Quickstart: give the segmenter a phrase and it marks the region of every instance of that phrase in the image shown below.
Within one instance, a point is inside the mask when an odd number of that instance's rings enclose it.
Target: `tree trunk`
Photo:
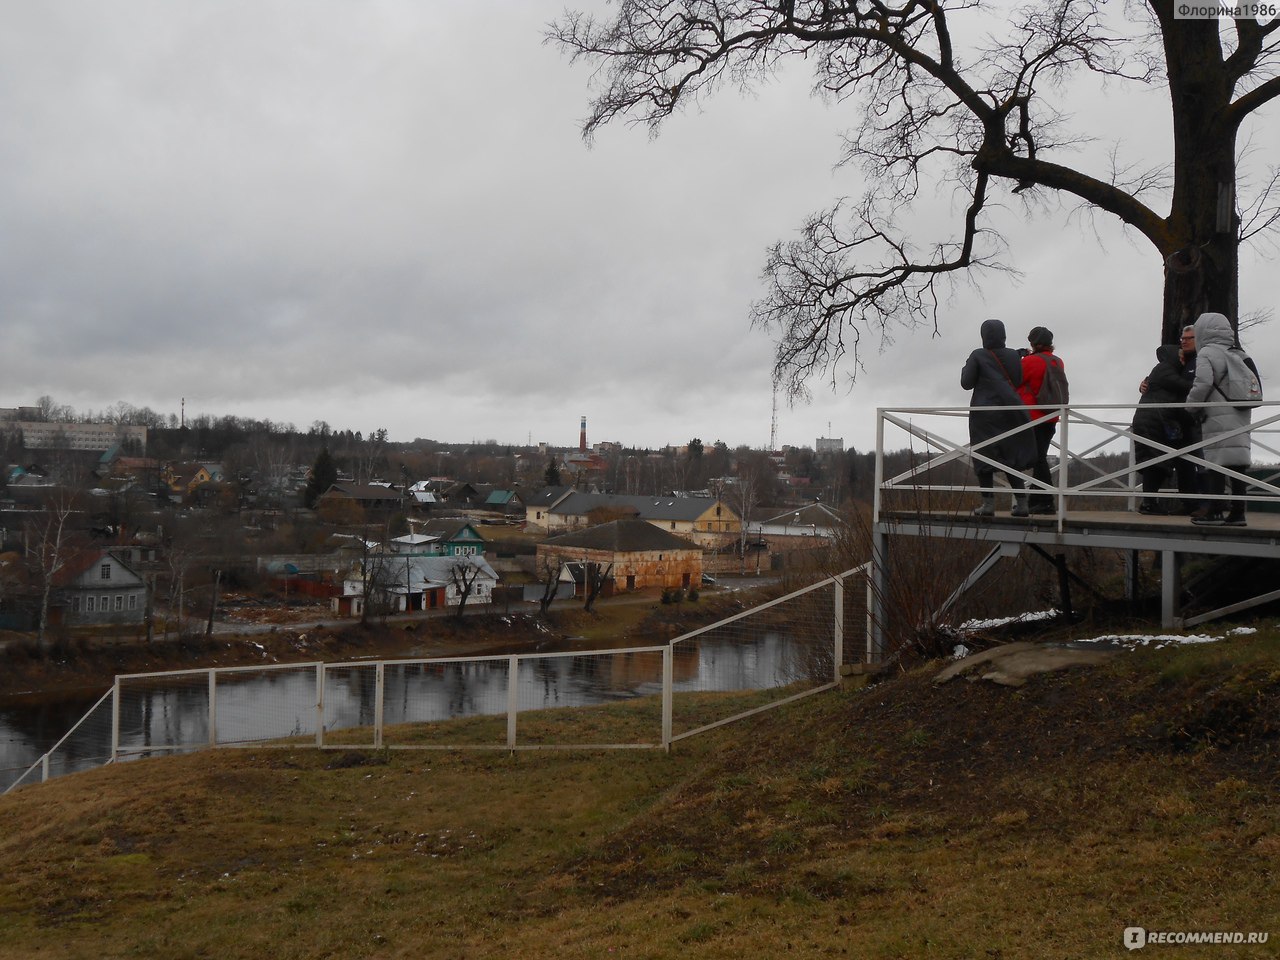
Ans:
[[[1229,109],[1233,86],[1223,61],[1217,20],[1186,20],[1162,24],[1172,112],[1174,147],[1174,182],[1167,236],[1161,252],[1166,257],[1161,343],[1177,343],[1182,328],[1207,311],[1224,313],[1235,327],[1238,322],[1238,255],[1239,219],[1235,205],[1237,120]]]
[[[213,627],[216,612],[221,574],[221,570],[215,570],[208,617],[205,634],[206,637],[212,637]]]

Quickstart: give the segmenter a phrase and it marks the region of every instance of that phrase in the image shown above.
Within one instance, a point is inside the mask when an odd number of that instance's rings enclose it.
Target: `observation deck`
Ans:
[[[1136,509],[1142,493],[1130,423],[1137,405],[1072,405],[1056,408],[1060,418],[1049,456],[1053,482],[1047,486],[1020,472],[1029,493],[1052,496],[1055,513],[1011,518],[1009,489],[997,487],[995,517],[973,517],[979,491],[972,466],[980,462],[1004,470],[986,451],[990,445],[1031,426],[1018,427],[974,447],[968,443],[968,407],[877,409],[876,487],[873,514],[873,632],[882,632],[885,613],[883,598],[889,595],[889,560],[893,538],[910,537],[991,544],[991,553],[957,586],[936,617],[1003,559],[1030,548],[1059,567],[1063,607],[1069,611],[1068,583],[1071,575],[1062,549],[1086,547],[1124,552],[1127,597],[1135,598],[1141,553],[1150,552],[1159,557],[1162,627],[1180,629],[1280,598],[1280,590],[1272,590],[1231,605],[1185,617],[1182,569],[1185,559],[1198,556],[1280,559],[1280,467],[1259,465],[1280,463],[1280,403],[1266,403],[1252,410],[1252,423],[1232,434],[1249,434],[1254,466],[1242,471],[1205,461],[1200,442],[1181,447],[1140,440],[1160,454],[1142,466],[1168,463],[1180,457],[1195,467],[1200,480],[1215,475],[1246,480],[1247,526],[1194,525],[1187,516],[1140,515]],[[1195,494],[1194,501],[1226,510],[1229,495]],[[1184,498],[1175,490],[1165,489],[1152,497],[1172,508]],[[1144,405],[1144,409],[1197,409],[1221,405]]]

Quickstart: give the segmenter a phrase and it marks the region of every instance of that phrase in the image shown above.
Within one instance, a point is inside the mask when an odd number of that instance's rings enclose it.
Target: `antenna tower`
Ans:
[[[773,386],[772,397],[772,405],[771,428],[769,452],[775,452],[777,448],[777,383],[775,382]]]

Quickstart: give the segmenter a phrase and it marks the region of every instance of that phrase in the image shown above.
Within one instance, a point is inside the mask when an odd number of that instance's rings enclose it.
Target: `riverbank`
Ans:
[[[698,957],[1080,958],[1122,955],[1126,928],[1240,932],[1257,946],[1188,945],[1153,955],[1183,959],[1272,955],[1280,914],[1274,892],[1280,818],[1276,717],[1280,715],[1280,648],[1271,629],[1214,643],[1140,647],[1096,665],[1036,675],[1017,688],[982,682],[935,682],[941,663],[891,675],[872,688],[834,690],[680,741],[674,750],[484,752],[221,750],[113,765],[16,791],[0,800],[0,893],[6,934],[0,956],[77,960],[105,955],[232,959],[338,957],[362,960]]]
[[[593,612],[585,612],[579,603],[566,603],[543,618],[534,613],[478,609],[461,618],[424,614],[395,617],[369,623],[341,622],[280,625],[245,624],[244,632],[153,639],[150,644],[133,638],[68,637],[40,649],[28,635],[8,634],[0,656],[0,703],[29,703],[104,692],[118,674],[234,666],[368,659],[440,657],[603,648],[664,642],[686,631],[740,611],[747,605],[742,595],[705,596],[697,602],[662,605],[657,598],[634,598],[599,604]]]

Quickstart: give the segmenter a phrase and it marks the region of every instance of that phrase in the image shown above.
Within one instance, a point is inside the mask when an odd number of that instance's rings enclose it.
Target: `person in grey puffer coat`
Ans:
[[[1221,405],[1193,412],[1203,414],[1202,431],[1204,443],[1201,456],[1211,463],[1242,471],[1251,464],[1250,434],[1246,431],[1229,437],[1224,435],[1251,424],[1251,411],[1227,404],[1224,393],[1228,374],[1227,350],[1235,344],[1235,334],[1227,317],[1220,313],[1202,313],[1194,324],[1197,354],[1194,382],[1187,396],[1188,403],[1213,402]],[[1191,516],[1193,523],[1245,526],[1245,481],[1231,478],[1232,498],[1229,511],[1224,519],[1222,511],[1223,501],[1211,501]],[[1208,493],[1218,495],[1225,493],[1227,476],[1211,471],[1206,478]]]
[[[1005,467],[1004,471],[1014,492],[1012,516],[1028,516],[1024,479],[1012,471],[1030,471],[1037,456],[1029,411],[1016,391],[1022,380],[1022,361],[1017,352],[1005,347],[1006,335],[1004,324],[1000,320],[988,319],[980,326],[983,348],[972,351],[962,370],[960,381],[964,389],[973,391],[970,407],[1004,406],[1010,410],[971,411],[969,418],[970,446]],[[994,512],[994,465],[975,460],[974,467],[979,486],[983,488],[981,505],[973,511],[976,516],[992,516]],[[994,443],[985,442],[1020,425],[1027,428]]]

